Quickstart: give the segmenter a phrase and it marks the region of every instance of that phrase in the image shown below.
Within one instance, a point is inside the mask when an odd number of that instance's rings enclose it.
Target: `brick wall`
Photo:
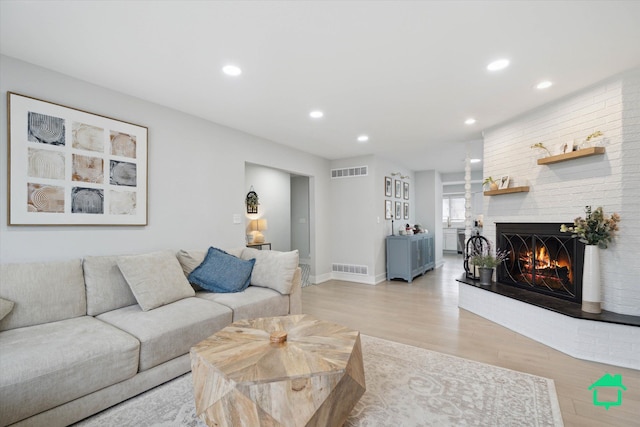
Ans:
[[[576,216],[584,216],[585,205],[603,206],[605,213],[618,212],[622,218],[619,236],[608,249],[601,251],[601,271],[603,287],[603,309],[621,314],[640,315],[640,69],[636,69],[595,85],[578,93],[517,118],[484,133],[484,177],[491,176],[495,179],[508,174],[511,178],[511,186],[530,185],[530,192],[485,197],[484,210],[484,235],[495,243],[495,222],[571,222]],[[537,159],[548,155],[542,150],[529,148],[540,141],[556,155],[562,144],[582,139],[598,129],[605,135],[595,144],[606,148],[606,154],[549,165],[537,165]]]

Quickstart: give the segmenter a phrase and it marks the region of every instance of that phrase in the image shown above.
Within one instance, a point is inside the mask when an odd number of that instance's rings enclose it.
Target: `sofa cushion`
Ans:
[[[195,284],[205,290],[222,293],[235,292],[241,291],[247,288],[251,279],[251,275],[255,260],[243,260],[216,248],[210,247],[204,261],[192,271],[188,278],[190,282]]]
[[[83,259],[83,268],[85,280],[87,299],[87,314],[93,316],[112,310],[138,303],[117,264],[118,256],[90,256]]]
[[[0,320],[1,320],[9,314],[13,308],[15,302],[0,298]]]
[[[256,260],[251,279],[252,285],[274,289],[282,294],[287,295],[291,293],[293,276],[298,266],[299,258],[297,250],[285,252],[266,250],[259,250],[251,248],[245,248],[242,253],[242,259],[249,259],[254,258]]]
[[[88,316],[75,318],[0,332],[0,416],[2,425],[10,424],[132,377],[136,374],[138,366],[139,341],[119,329]]]
[[[188,277],[194,269],[200,265],[203,261],[208,251],[200,250],[189,250],[189,251],[180,249],[176,254],[176,256],[183,270],[185,277]]]
[[[40,263],[6,264],[0,265],[0,297],[15,302],[13,309],[5,318],[0,321],[0,330],[6,330],[62,320],[86,315],[86,295],[81,260],[76,260]]]
[[[180,249],[176,254],[176,256],[181,265],[181,266],[186,277],[188,277],[191,272],[203,262],[208,250],[186,250]],[[240,258],[243,250],[242,246],[241,248],[225,249],[224,251],[233,256]]]
[[[289,314],[289,297],[271,289],[253,286],[250,286],[242,292],[234,293],[215,293],[203,291],[195,293],[197,297],[222,304],[233,310],[233,321],[255,318],[266,317],[280,316]]]
[[[195,295],[195,293],[184,276],[182,269],[175,255],[168,251],[161,251],[146,254],[118,257],[117,263],[142,310],[146,311]]]
[[[229,324],[232,320],[232,310],[220,304],[198,298],[187,298],[144,312],[137,304],[101,314],[97,318],[127,332],[137,338],[141,342],[139,370],[144,371],[172,359],[188,353],[191,347]]]

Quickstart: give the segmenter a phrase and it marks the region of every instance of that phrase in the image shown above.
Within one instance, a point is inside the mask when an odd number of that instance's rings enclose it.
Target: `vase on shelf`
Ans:
[[[590,313],[601,313],[601,292],[600,269],[600,254],[598,245],[585,245],[582,284],[582,311]]]
[[[480,279],[479,283],[483,285],[490,285],[492,280],[493,272],[494,268],[481,267],[477,270],[479,270],[479,279]]]

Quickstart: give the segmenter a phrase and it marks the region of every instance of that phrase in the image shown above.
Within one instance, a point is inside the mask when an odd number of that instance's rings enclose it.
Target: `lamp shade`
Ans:
[[[267,220],[265,219],[258,219],[257,222],[257,227],[258,231],[267,230],[268,228]]]

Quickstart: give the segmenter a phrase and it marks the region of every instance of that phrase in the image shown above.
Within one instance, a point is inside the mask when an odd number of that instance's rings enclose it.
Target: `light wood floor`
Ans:
[[[565,426],[640,426],[640,371],[576,359],[458,307],[458,283],[454,280],[462,274],[461,256],[445,256],[445,265],[431,271],[409,283],[402,281],[384,282],[376,286],[340,281],[331,281],[303,288],[303,312],[359,330],[364,334],[395,341],[553,379],[554,381]],[[587,388],[606,373],[621,374],[627,390],[623,392],[622,405],[607,409],[594,406],[592,392]]]

